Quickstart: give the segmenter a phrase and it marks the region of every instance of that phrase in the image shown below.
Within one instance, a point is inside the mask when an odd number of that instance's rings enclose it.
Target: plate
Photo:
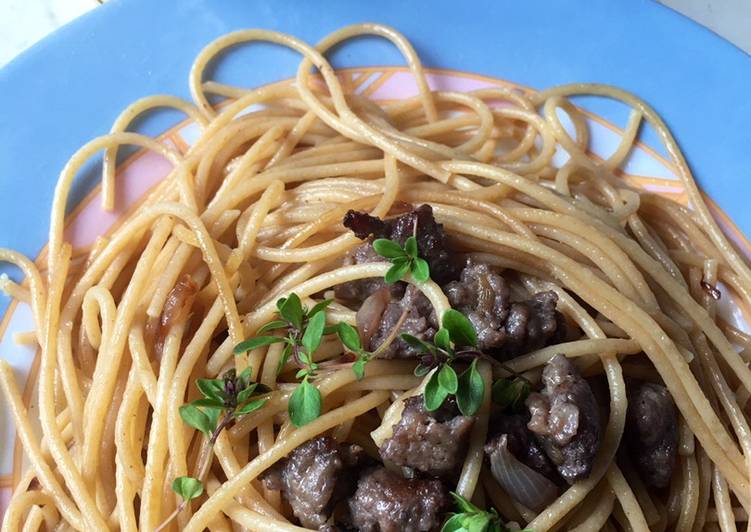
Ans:
[[[0,213],[0,246],[18,249],[42,262],[48,227],[48,212],[56,176],[69,156],[86,140],[105,133],[124,106],[140,97],[158,92],[188,97],[187,76],[192,59],[205,44],[221,34],[240,28],[260,27],[286,31],[313,43],[334,29],[353,22],[376,21],[393,25],[411,40],[429,69],[429,81],[434,88],[464,91],[501,84],[533,89],[582,80],[618,85],[643,97],[665,117],[681,144],[723,227],[749,257],[751,248],[742,233],[751,234],[751,213],[747,208],[751,105],[746,95],[751,68],[751,58],[718,37],[660,5],[647,1],[589,3],[585,14],[577,1],[463,2],[460,10],[454,2],[327,2],[324,10],[317,3],[298,1],[277,2],[115,0],[59,30],[0,71],[0,192],[6,201]],[[126,155],[118,166],[118,205],[115,213],[104,213],[98,208],[97,161],[91,162],[78,178],[65,235],[81,256],[99,234],[106,234],[170,168],[159,157],[138,152]],[[403,98],[416,90],[397,53],[381,41],[365,37],[331,54],[343,80],[352,89],[376,99]],[[299,58],[266,45],[251,45],[219,63],[211,74],[212,78],[250,87],[290,77]],[[685,204],[686,197],[652,132],[644,130],[639,147],[631,155],[623,178]],[[13,343],[13,333],[34,329],[28,305],[3,303],[4,318],[0,324],[0,356],[11,361],[28,402],[33,397],[36,351]],[[606,156],[618,142],[626,110],[593,98],[576,101],[589,111],[593,152]],[[0,404],[0,513],[24,465],[9,413]],[[160,114],[136,125],[137,130],[162,138],[184,149],[195,139],[196,127],[175,114]],[[750,324],[741,308],[727,306],[737,324]]]

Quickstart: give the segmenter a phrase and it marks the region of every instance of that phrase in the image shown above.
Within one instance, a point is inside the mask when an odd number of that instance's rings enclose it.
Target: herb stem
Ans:
[[[226,412],[211,435],[207,443],[202,450],[199,460],[197,479],[202,485],[209,472],[211,463],[212,449],[222,430],[227,427],[233,418],[232,410]],[[159,532],[166,528],[170,522],[174,520],[187,505],[189,501],[183,500],[176,508],[154,531]]]

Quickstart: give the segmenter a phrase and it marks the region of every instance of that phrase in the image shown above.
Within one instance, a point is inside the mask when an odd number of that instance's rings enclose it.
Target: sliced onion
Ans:
[[[500,436],[489,455],[492,475],[505,491],[514,499],[526,507],[536,512],[540,512],[556,499],[558,495],[558,487],[546,477],[520,461],[509,451],[508,446],[507,435]]]
[[[384,287],[375,292],[365,299],[360,308],[356,314],[356,323],[363,345],[368,349],[372,337],[378,329],[384,311],[391,298],[388,287]]]

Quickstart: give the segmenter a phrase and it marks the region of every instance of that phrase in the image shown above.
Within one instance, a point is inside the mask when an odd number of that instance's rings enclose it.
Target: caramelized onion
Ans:
[[[508,436],[504,433],[485,448],[490,458],[492,475],[509,496],[526,507],[536,512],[540,512],[556,499],[558,495],[558,487],[547,478],[518,460],[508,449]]]

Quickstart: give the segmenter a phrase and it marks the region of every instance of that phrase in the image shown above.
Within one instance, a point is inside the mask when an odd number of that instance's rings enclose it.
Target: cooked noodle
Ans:
[[[516,357],[501,367],[479,362],[486,393],[472,429],[469,448],[453,491],[496,507],[503,518],[535,530],[694,530],[742,527],[751,506],[751,438],[747,400],[751,392],[751,370],[747,367],[751,338],[723,320],[705,286],[717,286],[740,307],[751,308],[751,269],[715,223],[680,151],[662,119],[645,103],[618,88],[588,84],[567,85],[539,92],[494,88],[467,93],[431,92],[417,54],[404,36],[385,26],[366,24],[342,28],[313,47],[291,36],[264,30],[239,31],[217,39],[201,51],[189,75],[193,102],[157,95],[135,102],[118,117],[110,133],[85,144],[70,160],[59,177],[52,207],[46,279],[31,261],[12,251],[0,250],[0,258],[19,267],[27,278],[23,286],[3,278],[0,290],[31,305],[41,357],[35,412],[25,406],[8,364],[0,361],[0,382],[31,470],[16,488],[1,530],[156,530],[181,502],[169,487],[176,477],[200,475],[201,456],[211,452],[203,495],[184,508],[167,527],[189,530],[302,530],[278,493],[264,488],[256,479],[301,444],[323,433],[373,449],[374,411],[391,420],[404,393],[420,385],[410,360],[371,360],[361,381],[341,359],[343,346],[327,339],[315,356],[327,362],[315,381],[325,404],[320,417],[297,429],[287,419],[291,372],[276,375],[283,348],[276,344],[233,357],[233,348],[275,317],[276,300],[293,292],[310,305],[335,286],[352,280],[383,277],[390,264],[379,262],[342,266],[343,257],[361,242],[340,224],[349,208],[384,218],[407,204],[427,203],[464,253],[504,270],[517,293],[557,292],[559,310],[581,335]],[[539,382],[541,368],[557,353],[568,355],[589,378],[601,378],[610,392],[602,442],[589,477],[573,484],[538,515],[509,498],[491,477],[482,451],[490,426],[491,381],[513,371]],[[122,145],[134,145],[160,154],[174,165],[169,175],[123,223],[93,247],[83,268],[74,265],[62,230],[69,191],[79,168],[104,149],[103,208],[114,207],[116,155]],[[669,493],[649,490],[618,452],[626,424],[627,398],[626,376],[660,376],[678,408],[682,430],[678,461]],[[324,54],[344,40],[367,34],[387,38],[401,51],[417,83],[419,95],[402,101],[374,102],[345,91]],[[192,381],[248,367],[256,380],[271,388],[265,405],[220,433],[214,446],[180,419],[179,407],[197,396]],[[251,41],[271,41],[299,52],[303,58],[294,80],[248,90],[204,80],[205,67],[227,47]],[[691,209],[628,186],[620,173],[645,121],[656,130],[688,195]],[[566,98],[589,94],[605,96],[632,108],[620,145],[604,161],[590,154],[586,116]],[[184,153],[127,129],[137,116],[157,107],[180,109],[202,129],[199,139]],[[160,319],[173,289],[186,274],[196,287],[188,310],[159,336]],[[440,316],[451,306],[438,283],[412,281]],[[336,303],[327,310],[329,321],[354,322],[355,309]],[[553,162],[556,151],[569,154],[563,166]],[[225,97],[219,106],[209,95]],[[40,435],[30,418],[38,416]]]

